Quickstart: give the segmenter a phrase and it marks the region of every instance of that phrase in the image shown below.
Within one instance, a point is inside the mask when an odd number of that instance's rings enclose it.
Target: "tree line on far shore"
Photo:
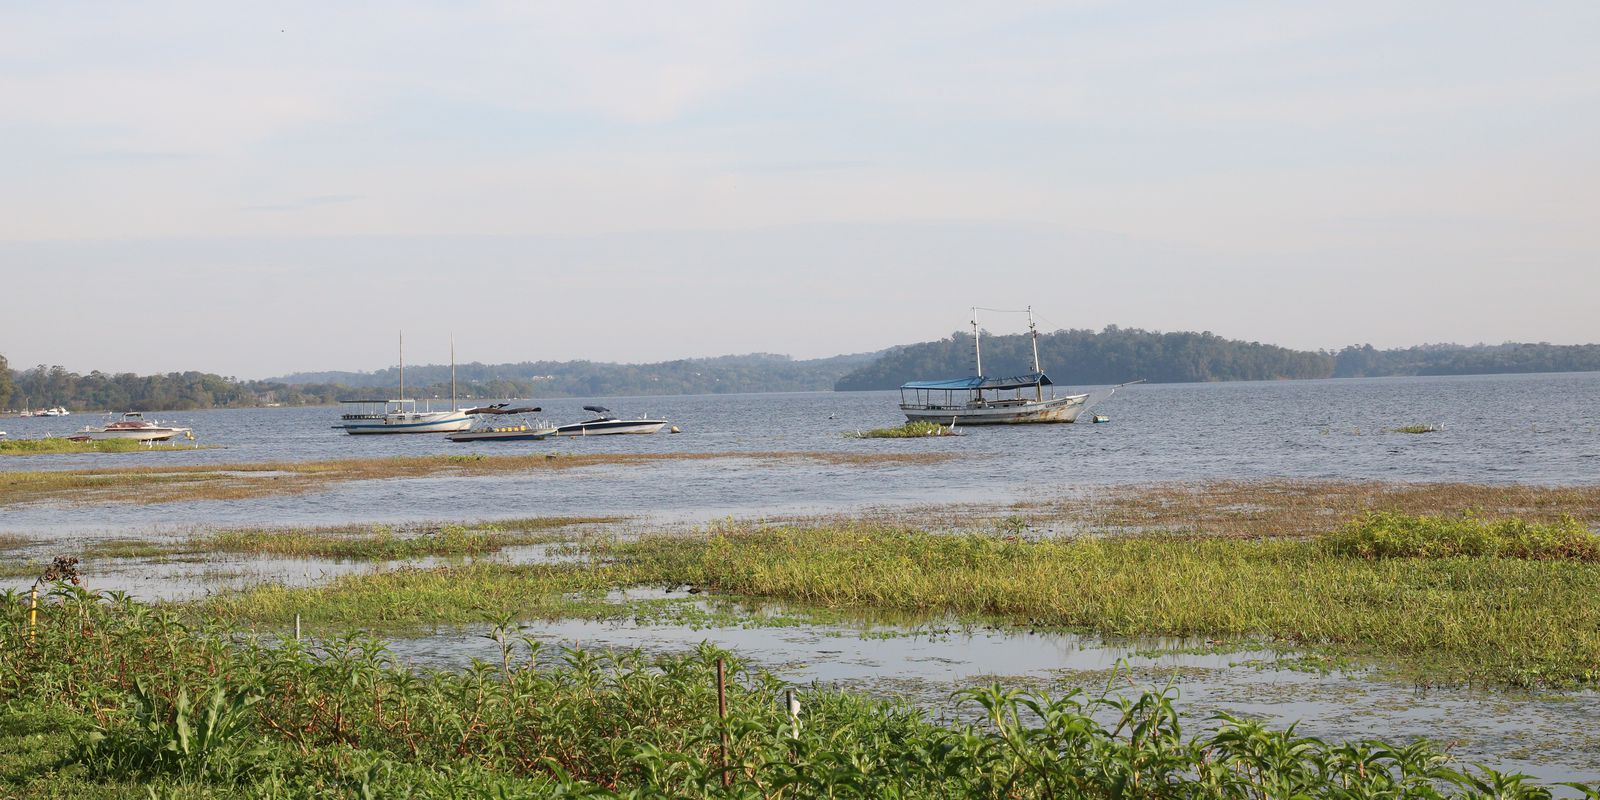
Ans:
[[[1227,339],[1208,332],[1161,332],[1110,326],[1100,331],[1064,330],[1042,335],[1039,343],[1044,369],[1060,385],[1106,385],[1140,378],[1153,382],[1194,382],[1388,376],[1600,371],[1600,345],[1505,344],[1495,345],[1431,345],[1383,350],[1360,344],[1337,351],[1301,351],[1262,343]],[[895,347],[881,353],[802,360],[767,353],[642,364],[613,364],[587,361],[460,365],[458,393],[465,400],[488,398],[594,397],[754,392],[892,389],[909,380],[947,378],[974,374],[972,336],[958,332],[943,340]],[[220,407],[323,405],[354,396],[399,396],[398,371],[305,373],[266,380],[245,380],[193,371],[141,376],[130,373],[75,373],[54,365],[14,371],[0,354],[0,409],[37,409],[62,406],[70,410],[181,410]],[[1032,346],[1027,335],[984,336],[984,373],[989,376],[1014,375],[1031,370]],[[421,398],[450,397],[449,366],[429,365],[408,368],[407,395]]]

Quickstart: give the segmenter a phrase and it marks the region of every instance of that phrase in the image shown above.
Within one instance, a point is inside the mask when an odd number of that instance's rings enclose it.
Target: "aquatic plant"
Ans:
[[[238,637],[215,619],[192,620],[118,596],[58,585],[51,592],[36,629],[30,629],[13,593],[0,597],[0,729],[13,735],[0,738],[0,793],[15,796],[335,796],[804,798],[808,797],[975,798],[1550,798],[1551,790],[1517,774],[1456,765],[1428,742],[1328,742],[1228,716],[1212,731],[1189,735],[1170,691],[1126,695],[1025,692],[994,685],[962,690],[957,699],[980,714],[972,723],[940,724],[913,708],[851,694],[801,687],[798,720],[781,701],[789,686],[710,646],[671,656],[565,649],[553,653],[502,618],[490,632],[500,656],[455,670],[415,671],[398,662],[383,641],[356,634],[309,642]],[[1600,798],[1592,786],[1571,790]]]
[[[125,439],[109,439],[76,441],[63,437],[44,437],[35,439],[0,439],[0,455],[30,455],[84,453],[116,453],[210,449],[218,446],[173,442],[160,442],[148,443]]]
[[[1441,430],[1439,427],[1427,424],[1413,424],[1391,429],[1394,433],[1421,434],[1437,432]]]
[[[851,432],[844,434],[850,438],[861,438],[865,439],[880,438],[906,438],[929,437],[957,435],[953,426],[944,426],[938,423],[922,420],[909,421],[899,426]]]
[[[1564,559],[1600,562],[1600,536],[1569,516],[1553,523],[1531,522],[1519,519],[1484,519],[1469,512],[1452,517],[1401,514],[1390,512],[1369,512],[1322,540],[1329,551],[1336,554],[1364,558],[1422,558],[1489,557],[1525,559]]]

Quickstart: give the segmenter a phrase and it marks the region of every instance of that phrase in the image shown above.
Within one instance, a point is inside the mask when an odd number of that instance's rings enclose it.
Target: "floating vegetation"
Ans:
[[[0,455],[32,455],[86,453],[113,453],[182,451],[219,448],[219,445],[207,445],[183,442],[142,442],[126,439],[109,439],[77,441],[62,437],[45,437],[33,439],[0,439]]]
[[[1414,424],[1392,429],[1393,433],[1416,434],[1421,434],[1439,432],[1443,428],[1430,424]]]
[[[1198,725],[1179,710],[1170,691],[1125,695],[1017,690],[994,684],[957,693],[974,722],[945,724],[910,706],[815,688],[795,689],[709,645],[676,657],[566,649],[550,653],[503,618],[489,632],[499,656],[461,671],[414,671],[396,660],[383,641],[357,634],[319,641],[242,639],[212,618],[185,625],[174,613],[58,584],[32,627],[16,592],[0,598],[0,787],[12,796],[243,796],[301,798],[336,796],[801,798],[806,797],[1474,798],[1549,798],[1551,792],[1521,775],[1452,764],[1445,751],[1427,742],[1329,742],[1225,715],[1212,731],[1185,735]]]
[[[223,531],[188,545],[187,550],[266,554],[306,558],[325,558],[363,560],[396,560],[435,556],[485,555],[514,546],[565,540],[571,537],[553,531],[571,526],[615,522],[619,517],[552,517],[520,519],[494,523],[393,526],[388,525],[301,529],[256,529]]]
[[[927,421],[908,421],[902,425],[894,427],[851,432],[844,435],[850,438],[872,439],[877,438],[907,438],[949,436],[959,435],[955,430],[955,426],[945,426],[938,423]]]

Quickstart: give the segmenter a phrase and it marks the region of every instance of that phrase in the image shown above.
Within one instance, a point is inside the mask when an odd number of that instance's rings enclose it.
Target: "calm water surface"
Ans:
[[[199,440],[223,449],[187,452],[45,456],[7,459],[6,469],[60,469],[89,466],[299,461],[358,456],[524,452],[607,453],[718,452],[755,454],[778,451],[953,453],[959,458],[936,464],[852,466],[755,458],[580,469],[470,478],[446,477],[339,484],[307,495],[156,506],[33,506],[0,510],[0,530],[107,531],[201,524],[297,524],[605,513],[697,520],[723,516],[846,511],[872,506],[971,501],[1000,502],[1117,483],[1272,477],[1557,484],[1600,483],[1600,373],[1155,385],[1129,386],[1097,407],[1112,423],[968,429],[966,436],[915,440],[855,440],[845,432],[899,424],[896,392],[810,393],[539,400],[553,422],[584,418],[581,404],[599,402],[625,414],[668,418],[683,433],[506,443],[455,444],[437,435],[353,437],[333,428],[339,410],[332,408],[252,409],[154,414],[193,427]],[[69,432],[100,417],[4,419],[13,438]],[[1442,431],[1418,435],[1391,432],[1406,424],[1436,424]]]

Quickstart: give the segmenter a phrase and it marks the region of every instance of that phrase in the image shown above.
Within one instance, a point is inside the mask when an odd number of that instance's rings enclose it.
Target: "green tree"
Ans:
[[[12,394],[14,384],[11,371],[6,358],[0,354],[0,409],[7,408]]]

